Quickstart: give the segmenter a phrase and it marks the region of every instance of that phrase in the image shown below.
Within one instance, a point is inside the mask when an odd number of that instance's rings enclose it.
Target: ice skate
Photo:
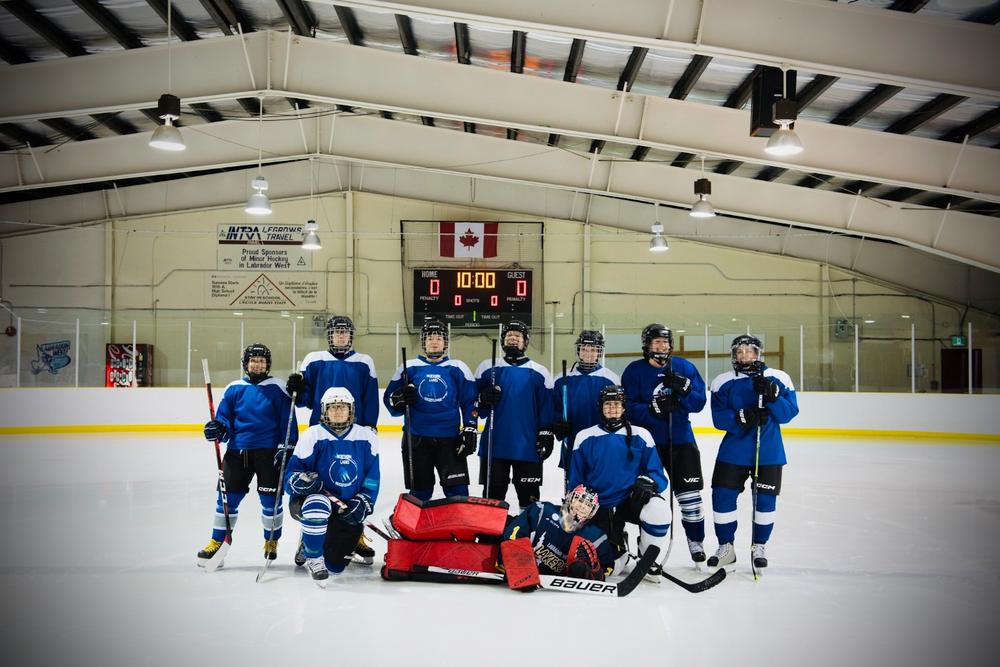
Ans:
[[[309,572],[314,583],[321,588],[325,589],[327,585],[329,576],[323,557],[317,557],[315,558],[307,558],[305,561],[305,567]]]
[[[690,554],[693,562],[697,565],[705,561],[706,559],[706,554],[702,542],[697,542],[689,539],[687,540]]]
[[[266,540],[263,547],[264,555],[267,560],[275,560],[277,556],[277,540]]]
[[[732,543],[725,543],[719,545],[717,552],[707,560],[708,567],[720,567],[724,568],[728,571],[733,571],[733,566],[736,561],[736,554]]]
[[[362,533],[353,552],[348,558],[349,562],[352,562],[365,565],[369,565],[373,564],[375,554],[374,550],[367,542],[363,533]]]
[[[304,543],[300,537],[300,539],[296,552],[294,556],[294,562],[297,567],[301,567],[305,565],[306,561],[306,558],[304,550]]]
[[[768,561],[766,556],[765,545],[753,543],[751,552],[754,568],[761,569],[768,567]]]
[[[200,567],[205,568],[207,562],[212,559],[221,547],[223,542],[211,538],[209,542],[202,550],[197,553],[197,559],[196,564]],[[223,563],[220,561],[217,568],[222,568]]]
[[[647,572],[644,576],[644,581],[655,584],[659,584],[663,581],[661,564],[653,563],[649,568]]]

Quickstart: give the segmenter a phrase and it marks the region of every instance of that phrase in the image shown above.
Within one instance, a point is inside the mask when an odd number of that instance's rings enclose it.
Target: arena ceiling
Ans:
[[[0,9],[0,159],[0,235],[132,215],[236,203],[246,198],[259,158],[276,199],[310,193],[351,188],[595,222],[644,232],[658,218],[670,235],[818,261],[995,313],[1000,311],[1000,67],[1000,2],[947,0],[830,2],[818,0],[566,0],[489,2],[485,0],[177,0],[171,4],[172,43],[167,48],[167,0],[2,0]],[[763,151],[766,139],[751,136],[748,107],[754,79],[770,66],[796,72],[797,131],[807,149],[793,158],[774,158]],[[181,98],[186,152],[164,154],[145,145],[157,123],[156,100],[169,86]],[[685,214],[704,168],[718,217],[696,222]]]

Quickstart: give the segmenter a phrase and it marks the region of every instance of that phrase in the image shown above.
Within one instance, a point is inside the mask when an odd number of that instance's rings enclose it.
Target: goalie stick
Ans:
[[[232,527],[224,476],[224,470],[219,439],[215,439],[214,444],[218,470],[218,481],[217,486],[223,508],[225,524],[225,533],[223,543],[215,553],[204,563],[205,572],[215,572],[221,565],[232,544]],[[203,358],[202,363],[210,414],[210,420],[215,420],[215,410],[207,358]]]
[[[275,506],[273,519],[282,512],[283,492],[283,480],[285,467],[288,455],[288,449],[295,410],[296,392],[292,392],[291,397],[291,405],[288,419],[281,460],[278,473],[278,483],[275,492]],[[255,579],[259,584],[269,568],[272,559],[269,559],[265,553],[265,559],[262,568]],[[274,520],[272,523],[268,538],[269,542],[274,539],[274,531],[275,533]]]

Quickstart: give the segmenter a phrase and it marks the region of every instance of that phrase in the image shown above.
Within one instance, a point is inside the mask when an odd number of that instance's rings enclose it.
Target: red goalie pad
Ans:
[[[482,541],[498,541],[503,532],[507,519],[508,503],[496,500],[470,497],[456,497],[424,502],[409,494],[401,494],[392,516],[392,525],[406,539],[418,541],[449,540],[472,542],[479,538],[487,538]]]
[[[540,585],[539,571],[530,539],[525,537],[512,540],[506,540],[500,544],[500,548],[506,573],[508,585],[510,589],[528,591],[533,590]]]
[[[604,575],[596,549],[593,543],[576,534],[571,543],[567,560],[567,575],[571,577],[594,580],[604,580]]]
[[[380,573],[385,580],[413,580],[455,582],[475,580],[474,573],[487,573],[496,574],[496,564],[499,548],[497,544],[482,544],[450,541],[416,542],[408,540],[390,540],[385,557],[385,564]],[[429,567],[452,570],[456,573],[438,573],[428,572]],[[497,580],[480,579],[486,583],[501,583]],[[459,570],[469,574],[464,576]]]

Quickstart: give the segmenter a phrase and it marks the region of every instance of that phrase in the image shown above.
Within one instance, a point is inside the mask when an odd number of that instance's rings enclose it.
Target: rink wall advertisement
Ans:
[[[304,236],[303,225],[273,224],[226,224],[217,226],[217,268],[221,270],[284,271],[307,271],[312,269],[312,252],[301,247]]]
[[[326,300],[326,285],[324,274],[317,272],[289,272],[285,273],[259,272],[233,272],[211,272],[207,278],[205,301],[208,307],[225,308],[241,306],[260,309],[315,308],[325,308]]]

